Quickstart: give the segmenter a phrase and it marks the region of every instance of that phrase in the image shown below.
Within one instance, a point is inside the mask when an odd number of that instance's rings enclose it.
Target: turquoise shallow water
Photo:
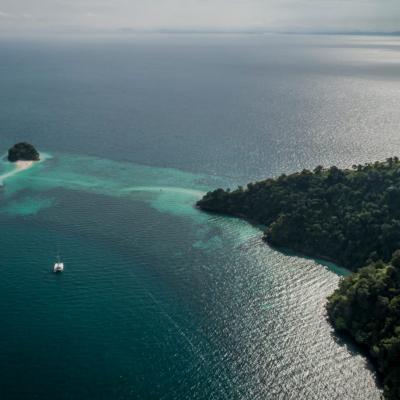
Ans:
[[[52,199],[40,197],[40,192],[58,188],[117,197],[124,197],[146,201],[157,210],[164,211],[179,215],[190,215],[198,219],[204,218],[203,214],[195,211],[193,205],[205,192],[204,176],[187,173],[174,169],[148,167],[129,163],[116,162],[109,160],[86,156],[61,155],[54,158],[50,154],[43,153],[40,162],[34,164],[32,168],[19,171],[4,159],[1,166],[3,170],[0,174],[0,180],[4,183],[3,197],[10,200],[1,211],[11,214],[34,214],[42,209],[52,205]],[[18,196],[18,192],[23,192],[29,190],[28,196]],[[221,183],[221,180],[215,179],[215,184]],[[38,196],[32,196],[32,192],[37,192]]]
[[[261,242],[261,230],[237,219],[201,213],[192,205],[205,191],[219,186],[232,187],[257,179],[321,164],[347,166],[399,154],[400,56],[398,38],[273,35],[116,35],[112,37],[60,37],[25,40],[0,38],[0,154],[17,141],[28,140],[42,151],[44,161],[16,174],[8,163],[0,160],[0,179],[5,183],[0,192],[0,399],[252,399],[352,400],[379,399],[380,392],[365,358],[334,336],[325,315],[326,298],[334,289],[344,271],[334,265],[273,250]],[[58,247],[66,264],[65,274],[55,275],[50,272]]]

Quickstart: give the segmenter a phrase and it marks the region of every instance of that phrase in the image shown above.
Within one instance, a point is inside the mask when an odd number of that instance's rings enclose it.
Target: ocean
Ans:
[[[206,191],[219,187],[235,187],[248,182],[319,165],[344,167],[399,155],[400,43],[396,37],[351,36],[130,34],[125,35],[36,38],[0,38],[0,154],[18,141],[29,141],[42,153],[42,161],[29,169],[6,176],[13,169],[4,158],[0,163],[0,179],[4,185],[0,193],[0,399],[318,399],[379,399],[381,393],[373,368],[357,348],[336,336],[326,318],[325,303],[346,271],[335,265],[270,248],[261,240],[262,229],[237,219],[200,212],[193,205]],[[50,272],[58,251],[66,266],[63,274]]]

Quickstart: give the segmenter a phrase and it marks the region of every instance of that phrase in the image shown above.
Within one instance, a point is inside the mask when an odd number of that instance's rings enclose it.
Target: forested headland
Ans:
[[[400,160],[396,157],[383,162],[364,165],[356,165],[351,169],[344,170],[334,167],[328,169],[318,166],[313,171],[305,170],[301,172],[253,183],[249,183],[246,188],[240,187],[233,191],[220,189],[208,193],[196,204],[203,210],[244,217],[267,227],[264,236],[266,241],[272,245],[289,248],[302,253],[327,259],[353,270],[365,265],[369,260],[382,260],[389,261],[394,251],[400,248]]]
[[[221,188],[206,194],[196,205],[203,210],[246,218],[254,222],[265,226],[264,239],[272,245],[291,249],[304,254],[330,260],[357,272],[342,280],[339,287],[329,299],[327,307],[329,317],[337,330],[346,332],[369,351],[383,377],[386,398],[392,400],[400,398],[400,253],[395,250],[400,250],[400,163],[397,156],[382,162],[354,166],[350,169],[340,169],[334,166],[326,169],[319,165],[312,171],[307,170],[254,183],[233,190]]]

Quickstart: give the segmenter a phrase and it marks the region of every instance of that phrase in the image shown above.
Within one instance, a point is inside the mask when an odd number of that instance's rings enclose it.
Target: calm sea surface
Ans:
[[[393,37],[233,35],[141,35],[120,37],[62,38],[28,40],[0,38],[0,154],[16,141],[29,140],[43,152],[43,162],[16,174],[4,160],[0,162],[0,178],[5,185],[0,194],[0,399],[305,399],[379,399],[380,392],[367,361],[353,348],[335,337],[326,319],[324,304],[344,271],[337,267],[275,251],[261,242],[261,231],[240,220],[201,213],[192,206],[205,191],[220,186],[232,187],[253,180],[323,164],[345,166],[400,155],[400,40]],[[66,265],[65,273],[57,275],[50,272],[58,248]]]

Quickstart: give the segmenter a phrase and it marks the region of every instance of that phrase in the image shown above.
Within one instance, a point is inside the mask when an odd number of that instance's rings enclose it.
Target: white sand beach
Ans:
[[[30,168],[34,163],[34,161],[17,161],[15,164],[18,171],[24,170]]]
[[[0,186],[4,185],[4,181],[8,178],[17,174],[32,167],[33,166],[35,162],[33,161],[17,161],[13,170],[7,172],[1,175],[0,176]]]

